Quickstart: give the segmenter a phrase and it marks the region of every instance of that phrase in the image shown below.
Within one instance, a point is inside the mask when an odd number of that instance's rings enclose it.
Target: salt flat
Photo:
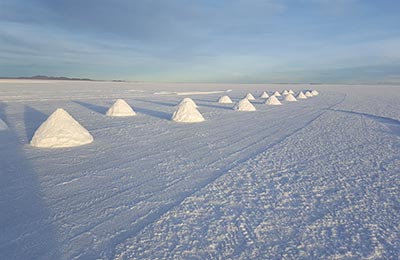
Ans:
[[[34,81],[1,81],[0,86],[0,119],[8,126],[0,128],[1,213],[0,259],[169,259],[207,259],[336,258],[396,258],[400,253],[399,201],[400,167],[400,86],[316,85],[186,84]],[[44,149],[32,147],[28,144],[38,126],[59,106],[67,111],[93,135],[94,143],[74,148]],[[262,98],[252,102],[257,110],[251,112],[233,111],[233,104],[218,104],[218,96],[227,95],[236,103],[250,91],[257,98],[265,89],[270,94],[285,89],[301,90],[317,89],[321,95],[296,102],[282,102],[283,106],[267,106]],[[206,121],[192,124],[172,122],[170,118],[177,104],[186,96],[194,100]],[[125,99],[137,114],[133,117],[109,117],[104,114],[117,98]]]

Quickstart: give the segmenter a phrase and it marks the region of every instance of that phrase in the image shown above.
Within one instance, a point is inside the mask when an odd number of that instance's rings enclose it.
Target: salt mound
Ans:
[[[265,98],[265,99],[269,97],[269,95],[264,91],[260,96],[260,98]]]
[[[313,96],[319,95],[319,92],[316,90],[312,90],[311,93]]]
[[[249,100],[255,100],[254,96],[250,93],[248,93],[245,98]]]
[[[185,103],[189,103],[187,104],[194,106],[196,108],[198,108],[197,104],[192,100],[194,99],[189,98],[185,98],[177,105],[179,106]]]
[[[256,109],[253,104],[251,104],[249,100],[246,98],[245,98],[236,103],[236,104],[233,109],[237,111],[256,111]]]
[[[122,99],[118,99],[108,110],[106,113],[107,116],[126,117],[124,116],[135,116],[136,114],[126,101]]]
[[[291,94],[287,94],[289,95],[285,96],[284,101],[293,102],[297,101],[297,99]]]
[[[5,130],[9,129],[8,128],[7,124],[1,119],[0,120],[0,131]]]
[[[51,148],[72,147],[84,145],[93,142],[93,138],[89,132],[82,126],[70,115],[64,110],[59,107],[56,111],[51,114],[48,118],[36,131],[30,143],[32,146],[46,148]]]
[[[295,92],[291,89],[287,92],[289,92],[289,94],[295,94]]]
[[[307,98],[301,90],[297,96],[297,99],[307,99]]]
[[[271,96],[267,99],[267,100],[265,104],[270,105],[281,105],[281,102],[276,98],[277,97],[273,95]]]
[[[171,119],[176,122],[185,122],[189,123],[194,122],[200,122],[204,121],[204,118],[194,105],[190,102],[184,102],[182,101],[178,106],[176,110],[173,114]]]
[[[286,95],[285,96],[289,94],[290,93],[286,90],[285,89],[282,93],[282,95]]]
[[[281,95],[278,91],[275,91],[274,95],[273,93],[273,96],[280,97]]]
[[[305,96],[308,97],[313,97],[312,93],[310,91],[306,91]]]
[[[229,96],[221,96],[218,101],[218,103],[224,104],[228,104],[232,103],[232,101]]]

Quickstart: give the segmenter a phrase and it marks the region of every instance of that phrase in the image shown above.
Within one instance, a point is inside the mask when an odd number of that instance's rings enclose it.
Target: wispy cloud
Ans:
[[[338,0],[287,0],[283,1],[269,0],[196,1],[176,0],[167,1],[155,0],[132,1],[124,0],[109,1],[105,0],[70,1],[54,0],[3,0],[0,4],[0,69],[4,74],[38,74],[55,73],[62,75],[113,78],[117,77],[140,80],[205,81],[262,81],[292,79],[295,74],[297,79],[306,81],[316,78],[331,80],[334,76],[343,77],[342,69],[377,65],[391,73],[389,68],[400,59],[398,48],[400,23],[392,5],[378,4],[374,1]]]

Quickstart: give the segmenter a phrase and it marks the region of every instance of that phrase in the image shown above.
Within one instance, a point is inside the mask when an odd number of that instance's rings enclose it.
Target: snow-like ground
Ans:
[[[9,127],[0,131],[0,259],[255,259],[273,259],[285,257],[291,259],[360,259],[396,259],[400,254],[400,89],[396,86],[282,85],[164,84],[114,83],[104,82],[0,81],[0,120]],[[29,146],[29,141],[37,127],[58,107],[64,108],[93,135],[95,141],[91,144],[74,148],[40,149]],[[218,96],[227,94],[237,103],[249,90],[257,97],[266,89],[270,93],[291,88],[298,90],[318,88],[319,96],[296,102],[283,102],[283,106],[266,106],[260,98],[254,102],[257,112],[238,112],[231,109],[234,104],[218,104]],[[194,99],[206,121],[192,124],[178,124],[169,119],[184,94]],[[104,114],[117,98],[124,98],[139,115],[127,118],[111,118]]]

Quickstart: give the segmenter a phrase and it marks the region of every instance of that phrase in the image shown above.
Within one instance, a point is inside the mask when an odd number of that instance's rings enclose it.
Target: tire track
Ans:
[[[224,175],[241,164],[257,156],[258,154],[267,152],[270,149],[278,145],[283,142],[287,139],[295,135],[299,132],[306,128],[318,119],[328,111],[321,109],[320,113],[315,117],[302,126],[296,129],[292,132],[284,136],[278,140],[265,147],[266,148],[259,149],[250,155],[244,158],[238,160],[233,163],[227,168],[216,172],[213,177],[207,180],[200,183],[194,188],[190,191],[184,193],[182,197],[175,202],[166,207],[147,216],[145,220],[142,224],[140,228],[136,228],[130,231],[125,234],[121,235],[112,241],[106,250],[102,253],[108,257],[115,256],[115,246],[119,244],[128,238],[136,235],[147,227],[151,225],[161,218],[161,217],[180,205],[189,197],[200,191],[215,182]],[[338,105],[345,101],[346,95],[343,95],[341,100],[328,107],[329,109]],[[160,195],[156,195],[155,198],[156,198]],[[107,252],[110,250],[110,253]]]

